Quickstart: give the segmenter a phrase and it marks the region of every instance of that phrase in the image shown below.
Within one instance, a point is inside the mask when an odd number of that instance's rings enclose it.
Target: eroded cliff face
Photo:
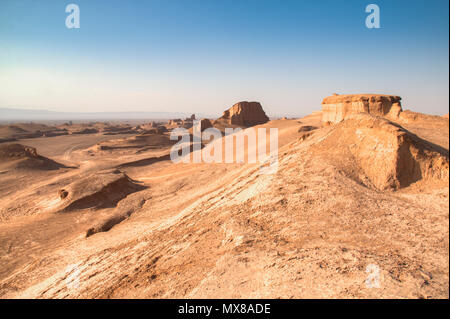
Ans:
[[[242,126],[247,127],[266,123],[270,120],[265,113],[260,103],[258,102],[239,102],[235,104],[229,109],[224,112],[221,118],[217,119],[220,121],[223,121],[229,124]]]
[[[401,97],[388,95],[364,94],[357,94],[353,95],[335,95],[324,98],[322,105],[322,110],[323,114],[322,119],[323,122],[337,123],[354,114],[361,113],[366,113],[378,116],[397,117],[402,110],[401,103],[400,104]]]
[[[378,190],[394,190],[406,187],[421,180],[436,183],[445,182],[449,177],[449,166],[448,151],[442,147],[428,142],[410,132],[401,126],[385,118],[370,115],[366,113],[361,113],[349,116],[344,121],[332,126],[326,137],[311,147],[311,151],[318,154],[326,154],[321,160],[328,160],[342,170],[346,175],[359,183]]]

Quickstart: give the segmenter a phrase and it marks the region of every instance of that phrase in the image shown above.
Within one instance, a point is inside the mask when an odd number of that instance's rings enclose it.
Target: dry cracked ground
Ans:
[[[277,127],[279,131],[278,170],[273,174],[261,174],[259,164],[174,163],[167,157],[172,143],[166,133],[101,137],[98,133],[76,136],[39,137],[0,145],[0,298],[449,298],[449,243],[448,118],[415,119],[405,123],[394,123],[381,118],[360,114],[335,125],[322,125],[320,112],[303,118],[271,121],[258,127]]]

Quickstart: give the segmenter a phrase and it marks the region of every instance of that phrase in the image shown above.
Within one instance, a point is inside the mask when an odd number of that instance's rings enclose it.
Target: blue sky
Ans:
[[[181,0],[135,1],[77,0],[68,1],[56,0],[0,0],[0,107],[35,108],[63,111],[166,111],[194,112],[219,115],[224,109],[241,100],[259,100],[270,115],[303,115],[319,109],[322,98],[333,93],[382,93],[402,96],[404,108],[435,114],[449,113],[449,7],[447,0],[412,1],[308,0],[272,0]],[[365,6],[376,3],[381,9],[381,29],[365,28]],[[65,6],[71,2],[80,6],[81,29],[67,29]]]

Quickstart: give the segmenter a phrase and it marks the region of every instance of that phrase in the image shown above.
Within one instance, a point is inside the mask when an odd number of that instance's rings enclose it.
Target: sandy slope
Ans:
[[[334,127],[321,127],[320,113],[298,120],[280,120],[267,123],[262,127],[279,127],[279,169],[275,175],[261,175],[258,164],[174,164],[166,160],[152,162],[148,165],[121,166],[120,170],[145,188],[127,195],[113,208],[88,208],[68,213],[58,212],[58,190],[79,179],[133,160],[146,159],[164,154],[164,150],[114,156],[114,152],[92,156],[80,149],[65,158],[80,168],[51,173],[43,180],[40,173],[10,172],[0,175],[1,211],[3,221],[0,225],[0,297],[60,298],[162,298],[177,297],[224,298],[228,297],[269,298],[448,298],[448,240],[449,222],[448,181],[420,181],[402,189],[381,191],[360,183],[340,168],[317,147],[329,136]],[[424,123],[417,125],[410,124],[409,129],[423,138],[445,147],[441,136],[448,138],[448,121],[435,132]],[[109,230],[86,237],[87,229],[117,214],[123,213],[123,209],[131,209],[131,215]],[[367,288],[366,281],[370,264],[380,269],[379,288]],[[320,127],[307,132],[297,132],[301,126]]]

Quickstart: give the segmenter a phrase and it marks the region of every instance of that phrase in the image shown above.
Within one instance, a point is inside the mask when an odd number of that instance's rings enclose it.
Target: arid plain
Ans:
[[[122,123],[93,122],[47,125],[35,123],[15,123],[0,126],[0,298],[449,298],[449,116],[434,116],[403,110],[399,97],[367,94],[334,95],[324,99],[317,112],[302,118],[269,119],[259,103],[240,102],[225,111],[221,118],[201,121],[202,128],[278,128],[278,170],[273,174],[261,174],[259,163],[173,163],[168,153],[176,141],[170,140],[170,131],[178,127],[192,128],[192,119],[173,119],[159,123],[150,122],[133,125]],[[378,270],[377,286],[367,285],[374,266]]]

